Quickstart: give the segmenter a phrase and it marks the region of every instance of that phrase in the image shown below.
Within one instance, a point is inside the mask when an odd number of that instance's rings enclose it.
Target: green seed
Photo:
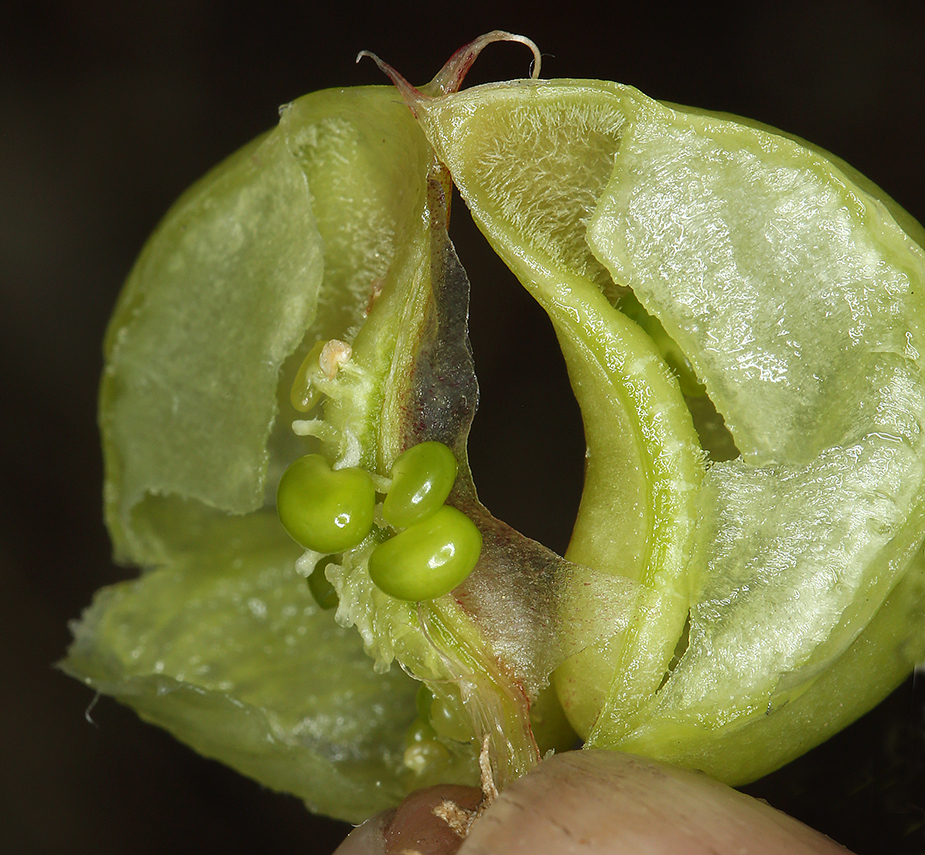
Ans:
[[[325,568],[336,560],[331,555],[318,562],[313,571],[308,578],[308,586],[311,594],[317,605],[323,610],[330,610],[336,608],[338,604],[338,596],[334,587],[325,574]]]
[[[475,524],[463,513],[449,505],[442,505],[432,514],[376,547],[369,559],[369,572],[374,583],[383,591],[399,599],[410,601],[430,600],[449,592],[463,581],[476,565],[481,550],[482,536]]]
[[[473,735],[472,728],[458,693],[452,692],[449,697],[435,697],[431,705],[429,716],[430,723],[438,737],[462,743],[471,741]]]
[[[446,746],[441,743],[436,733],[427,721],[418,718],[410,727],[405,736],[406,748],[402,760],[405,767],[417,776],[423,776],[437,768],[444,767],[452,761],[452,756]]]
[[[425,683],[421,683],[416,696],[416,708],[418,713],[418,717],[423,720],[429,720],[431,706],[434,700],[434,695]]]
[[[290,536],[304,547],[323,553],[337,553],[354,547],[368,535],[372,527],[375,502],[375,489],[367,472],[357,469],[341,469],[332,471],[322,455],[312,454],[297,459],[283,474],[277,490],[277,510],[280,520]]]
[[[441,442],[427,441],[409,448],[396,459],[391,469],[392,483],[383,505],[383,518],[394,527],[404,528],[429,516],[442,506],[452,489],[457,474],[457,462],[451,450]]]
[[[319,359],[324,345],[324,341],[317,341],[305,357],[298,370],[290,392],[290,401],[293,407],[300,412],[309,412],[322,397],[312,382],[312,374],[320,374]]]

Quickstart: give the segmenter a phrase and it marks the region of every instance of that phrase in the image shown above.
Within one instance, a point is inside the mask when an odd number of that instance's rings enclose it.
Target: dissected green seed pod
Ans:
[[[598,81],[518,81],[457,91],[467,67],[495,32],[467,46],[421,91],[399,80],[411,111],[387,88],[338,89],[307,96],[284,109],[279,127],[226,161],[180,199],[144,250],[126,286],[108,333],[100,418],[105,444],[107,520],[118,557],[151,572],[102,592],[79,626],[65,667],[95,689],[116,695],[196,748],[328,813],[354,821],[437,779],[477,782],[481,746],[499,786],[528,771],[547,748],[570,740],[558,701],[588,744],[668,759],[734,783],[758,778],[827,737],[882,698],[925,656],[925,351],[923,230],[869,182],[824,152],[754,123],[658,104],[630,87]],[[447,235],[450,175],[487,239],[552,320],[582,413],[588,450],[582,499],[568,554],[560,557],[498,522],[479,502],[464,452],[478,392],[466,331],[469,283]],[[451,502],[406,518],[415,488],[435,477],[427,458],[397,476],[388,516],[403,532],[373,549],[373,480],[403,450],[439,438],[459,463]],[[272,485],[294,459],[279,485],[277,509],[288,531],[314,553],[344,553],[314,580],[334,585],[343,632],[315,605],[295,567],[299,552],[275,518]],[[418,687],[404,672],[427,682],[444,706],[428,712],[436,735],[473,733],[471,743],[421,735],[410,753],[405,741]],[[289,426],[290,406],[316,416]],[[334,458],[360,468],[329,470]]]
[[[430,515],[444,503],[452,488],[457,472],[457,462],[452,452],[445,444],[434,441],[427,441],[411,447],[396,459],[391,469],[392,483],[384,501],[382,513],[385,520],[395,527],[404,528]]]
[[[478,529],[466,515],[451,506],[443,505],[435,512],[376,547],[369,559],[370,577],[381,590],[401,600],[414,601],[432,600],[447,593],[460,584],[474,568],[478,560],[482,544],[482,536]]]
[[[372,527],[375,502],[375,489],[367,472],[357,469],[332,470],[320,454],[304,455],[289,466],[282,477],[277,491],[277,511],[284,527],[293,539],[307,548],[323,553],[341,552],[357,545],[368,535]]]

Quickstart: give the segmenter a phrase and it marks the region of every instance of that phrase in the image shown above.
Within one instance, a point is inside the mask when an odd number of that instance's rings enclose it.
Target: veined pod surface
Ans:
[[[553,318],[584,416],[589,453],[585,490],[568,558],[641,581],[667,595],[658,618],[617,633],[561,665],[555,679],[567,713],[589,745],[619,748],[674,760],[738,784],[773,769],[825,738],[873,704],[909,670],[907,640],[921,644],[921,624],[909,605],[921,603],[923,467],[922,286],[925,270],[920,228],[887,197],[818,150],[777,132],[730,118],[672,109],[616,84],[570,81],[524,82],[434,99],[412,98],[419,118],[486,236]],[[676,434],[661,442],[639,411],[619,445],[639,448],[639,502],[625,502],[626,465],[605,460],[615,434],[605,435],[594,408],[582,400],[589,364],[571,354],[602,342],[587,323],[574,324],[576,295],[593,300],[601,290],[645,326],[652,320],[689,363],[713,405],[707,410],[686,398],[706,455],[722,450],[706,469],[698,460],[675,468],[655,461],[683,442],[682,419],[668,416],[669,395],[656,396],[654,416]],[[602,513],[618,496],[624,507],[642,508],[636,551],[607,536]],[[582,195],[581,227],[566,231],[557,220],[562,185]],[[856,657],[868,645],[883,645],[881,672],[862,671]],[[831,690],[845,668],[859,681],[850,701]],[[639,360],[610,386],[629,386],[645,376]],[[516,163],[532,180],[511,182],[503,164]],[[596,141],[585,148],[570,142],[576,133]],[[662,542],[657,533],[667,523],[674,541]],[[659,507],[659,480],[672,498]]]
[[[925,655],[923,292],[925,261],[919,226],[876,188],[827,153],[754,123],[658,104],[630,87],[599,81],[513,81],[458,90],[468,64],[496,32],[462,49],[428,87],[377,87],[316,93],[284,109],[279,127],[234,156],[183,196],[145,247],[110,324],[100,413],[107,461],[106,513],[118,557],[151,569],[139,580],[102,591],[79,625],[64,669],[264,783],[299,795],[315,810],[356,821],[428,783],[475,783],[481,758],[501,787],[574,738],[548,688],[551,682],[572,725],[590,746],[624,749],[704,770],[730,784],[758,778],[827,737],[883,698]],[[478,391],[467,337],[468,281],[446,233],[452,180],[489,241],[552,319],[583,416],[588,453],[583,496],[568,553],[556,555],[493,518],[478,500],[465,452]],[[472,574],[424,603],[390,596],[370,578],[370,557],[393,535],[386,516],[331,559],[297,549],[275,519],[274,492],[285,467],[304,454],[321,453],[338,468],[362,469],[381,490],[400,454],[429,441],[443,443],[459,465],[445,502],[476,526],[483,545]],[[295,374],[317,341],[343,342],[343,357],[299,384],[298,408],[289,400]],[[322,561],[337,601],[336,619],[314,606],[304,581]],[[416,708],[417,682],[424,680],[437,708],[459,718],[433,729]],[[536,727],[538,708],[552,727]]]

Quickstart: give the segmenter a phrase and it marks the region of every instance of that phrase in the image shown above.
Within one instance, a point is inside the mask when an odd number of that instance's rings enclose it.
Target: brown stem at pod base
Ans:
[[[370,57],[390,79],[402,95],[409,108],[417,115],[416,106],[422,100],[451,94],[459,91],[466,75],[477,57],[487,45],[502,41],[516,42],[527,45],[533,53],[534,59],[531,70],[531,76],[534,80],[539,77],[541,66],[541,54],[536,44],[526,37],[500,30],[496,30],[481,36],[457,50],[432,80],[420,89],[410,84],[402,75],[372,52],[363,49],[357,56],[357,62],[364,57]]]

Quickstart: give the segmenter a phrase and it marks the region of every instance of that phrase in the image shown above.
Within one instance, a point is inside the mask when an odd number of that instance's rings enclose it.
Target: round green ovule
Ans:
[[[435,698],[430,708],[430,723],[437,735],[442,738],[462,743],[470,742],[473,737],[473,733],[461,701],[457,695],[453,698]]]
[[[312,381],[312,375],[320,373],[319,359],[324,345],[324,341],[317,341],[305,357],[298,370],[290,392],[290,402],[295,409],[300,412],[309,412],[322,397]]]
[[[457,472],[457,462],[451,450],[441,442],[427,441],[409,448],[396,459],[391,470],[392,484],[383,503],[383,518],[390,524],[399,528],[405,528],[435,512],[446,500],[454,484]]]
[[[307,582],[311,595],[318,606],[323,610],[330,610],[336,608],[338,604],[338,595],[333,585],[327,578],[325,574],[325,568],[335,560],[331,555],[320,560],[308,578]]]
[[[416,705],[419,721],[426,722],[435,735],[458,742],[469,742],[472,737],[472,730],[467,724],[458,695],[452,699],[444,697],[435,697],[426,684],[422,684],[416,697]]]
[[[277,510],[280,520],[290,536],[304,547],[323,553],[337,553],[354,547],[368,535],[372,527],[375,502],[375,490],[370,477],[365,471],[357,469],[331,470],[327,462],[321,455],[311,454],[297,459],[283,474],[277,490]]]
[[[441,743],[436,733],[426,719],[417,718],[405,734],[406,748],[403,758],[403,765],[416,775],[422,776],[436,767],[443,766],[451,760],[451,755],[446,746]]]
[[[425,721],[429,719],[431,706],[434,700],[434,696],[425,682],[421,684],[416,695],[416,708],[420,719]]]
[[[463,581],[476,565],[481,550],[482,536],[475,524],[464,514],[452,506],[442,505],[431,515],[412,525],[389,540],[377,546],[370,556],[369,571],[373,582],[386,593],[399,599],[410,601],[430,600],[449,592]]]

